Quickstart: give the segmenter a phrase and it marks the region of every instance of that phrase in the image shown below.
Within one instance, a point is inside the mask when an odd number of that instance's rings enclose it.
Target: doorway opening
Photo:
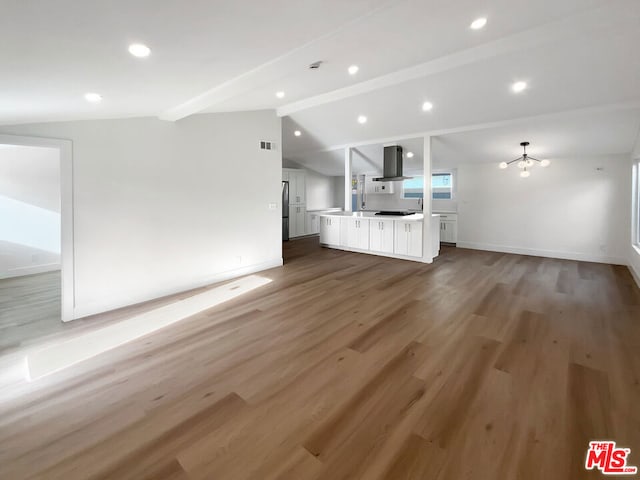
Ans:
[[[73,319],[73,256],[71,174],[71,149],[68,141],[0,135],[0,354],[19,349],[64,329],[62,321]]]

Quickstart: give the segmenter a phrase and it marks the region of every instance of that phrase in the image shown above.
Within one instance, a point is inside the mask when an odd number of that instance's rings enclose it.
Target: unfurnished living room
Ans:
[[[355,480],[570,480],[640,477],[640,2],[636,0],[207,0],[3,0],[0,15],[0,480]]]

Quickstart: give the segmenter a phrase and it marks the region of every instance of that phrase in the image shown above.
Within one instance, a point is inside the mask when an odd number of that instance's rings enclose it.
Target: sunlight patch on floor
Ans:
[[[27,380],[32,381],[88,359],[126,343],[163,328],[242,295],[271,282],[268,278],[255,275],[250,275],[223,285],[130,318],[117,323],[41,349],[27,354]]]

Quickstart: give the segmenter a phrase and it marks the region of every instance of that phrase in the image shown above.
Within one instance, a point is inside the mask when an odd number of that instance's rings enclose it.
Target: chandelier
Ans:
[[[510,165],[517,162],[517,166],[521,169],[520,176],[526,178],[530,176],[531,167],[535,166],[535,162],[539,163],[541,167],[546,167],[550,165],[550,161],[545,159],[546,160],[539,160],[528,155],[526,151],[527,146],[531,143],[525,141],[520,143],[523,148],[523,155],[511,161],[507,162],[501,162],[498,166],[502,169],[506,169]]]

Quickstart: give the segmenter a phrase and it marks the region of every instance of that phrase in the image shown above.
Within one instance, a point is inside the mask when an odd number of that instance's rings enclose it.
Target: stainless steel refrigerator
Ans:
[[[282,241],[289,241],[289,181],[282,181]]]

